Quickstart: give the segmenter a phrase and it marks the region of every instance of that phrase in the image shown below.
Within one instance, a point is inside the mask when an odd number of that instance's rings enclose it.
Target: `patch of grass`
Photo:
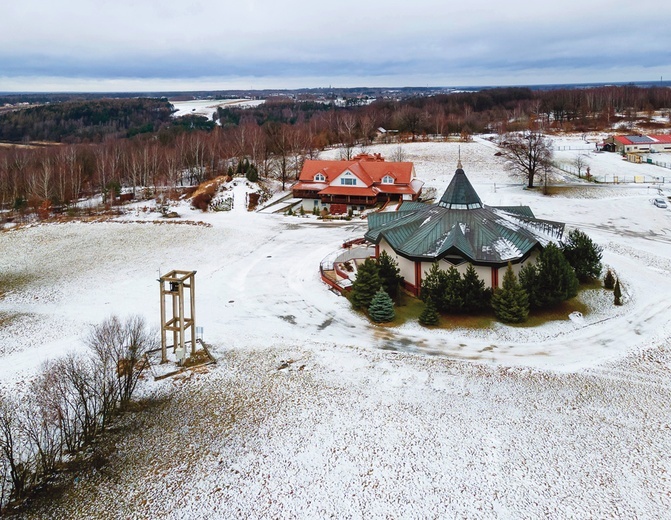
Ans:
[[[496,320],[493,314],[483,313],[474,315],[463,314],[441,315],[439,325],[440,328],[449,329],[467,328],[470,329],[484,329],[491,328],[492,325]]]
[[[18,290],[26,286],[31,281],[33,277],[25,273],[5,272],[0,272],[0,299],[7,293],[11,291]]]
[[[8,313],[0,312],[0,329],[10,325],[12,322],[18,318],[19,314]]]
[[[508,324],[511,326],[521,328],[539,326],[552,321],[563,321],[567,320],[569,314],[576,311],[580,312],[584,315],[588,315],[590,311],[588,306],[577,298],[562,302],[558,305],[554,307],[546,309],[534,310],[530,312],[528,320],[526,322],[518,324]]]

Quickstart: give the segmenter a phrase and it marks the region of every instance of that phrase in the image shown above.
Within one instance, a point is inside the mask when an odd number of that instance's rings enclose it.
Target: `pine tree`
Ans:
[[[425,276],[421,283],[420,299],[425,302],[432,301],[439,312],[445,312],[446,309],[445,296],[447,284],[447,273],[439,268],[438,262],[434,262],[429,271]]]
[[[445,310],[448,312],[461,312],[464,306],[464,302],[462,294],[462,279],[460,274],[454,266],[451,266],[448,270],[446,276],[446,284],[444,297],[445,305]]]
[[[352,285],[352,289],[350,293],[350,299],[355,309],[368,309],[374,296],[381,286],[381,281],[379,275],[377,263],[373,259],[367,258],[363,264],[358,267],[357,275],[355,280]]]
[[[550,242],[540,254],[534,270],[526,266],[520,271],[520,281],[527,292],[532,307],[550,307],[577,295],[579,283],[574,271],[557,245]]]
[[[258,175],[258,171],[255,165],[251,164],[253,165],[250,165],[245,175],[247,180],[250,182],[257,182],[259,177]]]
[[[518,323],[525,321],[528,318],[529,306],[528,296],[525,290],[518,281],[516,276],[509,262],[503,280],[502,287],[494,292],[491,300],[492,306],[498,319],[505,322]]]
[[[615,284],[615,278],[611,270],[609,268],[604,278],[604,288],[611,290],[614,288]]]
[[[602,248],[594,243],[584,232],[577,229],[569,232],[566,242],[561,244],[562,251],[565,257],[574,270],[576,275],[580,282],[588,282],[599,277],[602,270],[601,257],[602,259]]]
[[[423,310],[418,319],[419,323],[424,326],[433,326],[438,324],[439,320],[439,315],[433,302],[431,299],[428,299]]]
[[[622,295],[619,280],[618,278],[615,283],[614,290],[614,303],[617,307],[618,306],[622,305],[622,301],[621,299]]]
[[[369,315],[372,321],[377,323],[388,322],[394,320],[395,314],[393,306],[393,302],[389,295],[381,287],[375,294],[368,308]]]
[[[488,291],[486,290],[484,281],[480,279],[473,265],[470,263],[461,281],[461,288],[460,292],[463,300],[463,311],[468,312],[480,311],[486,308],[488,299]]]
[[[539,285],[538,276],[538,270],[535,264],[528,263],[521,268],[519,275],[519,282],[520,284],[527,294],[530,308],[537,308],[541,307],[538,296]]]
[[[389,296],[396,302],[400,292],[400,286],[403,281],[403,278],[400,274],[400,270],[396,261],[384,251],[382,251],[378,259],[378,271],[383,287]]]

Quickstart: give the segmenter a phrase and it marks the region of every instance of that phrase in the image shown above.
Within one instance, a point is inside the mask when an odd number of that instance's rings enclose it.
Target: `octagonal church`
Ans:
[[[407,290],[418,295],[422,279],[436,261],[444,271],[454,265],[462,275],[470,262],[487,287],[499,287],[509,262],[517,275],[525,262],[534,262],[542,249],[551,241],[560,242],[564,231],[564,223],[537,219],[529,206],[495,207],[485,206],[467,177],[460,162],[450,183],[438,203],[404,202],[397,211],[375,213],[368,216],[368,230],[365,236],[366,240],[374,244],[377,257],[383,250],[397,262]]]

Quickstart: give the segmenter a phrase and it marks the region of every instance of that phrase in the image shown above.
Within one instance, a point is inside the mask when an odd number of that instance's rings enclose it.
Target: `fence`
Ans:
[[[596,175],[591,174],[590,179],[598,183],[623,184],[629,183],[644,184],[665,184],[667,177],[663,176],[641,175],[614,175],[610,174]],[[579,175],[577,168],[571,165],[558,163],[552,165],[560,170],[580,178],[586,179],[586,172],[583,168]],[[671,168],[671,164],[665,163],[660,164],[654,163],[659,166],[666,164]],[[671,182],[671,174],[668,181]]]

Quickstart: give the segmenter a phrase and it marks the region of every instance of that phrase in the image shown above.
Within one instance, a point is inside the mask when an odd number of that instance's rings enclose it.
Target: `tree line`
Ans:
[[[145,353],[158,345],[157,335],[148,329],[143,318],[134,315],[125,320],[112,316],[92,328],[86,340],[87,352],[78,354],[71,353],[60,359],[46,362],[26,390],[29,399],[19,399],[4,392],[0,394],[0,513],[9,502],[22,500],[40,485],[45,483],[69,460],[73,459],[107,431],[119,411],[125,409],[132,399],[141,374],[146,367]]]
[[[649,112],[671,106],[671,89],[626,87],[541,91],[524,88],[504,88],[397,100],[381,99],[364,106],[343,106],[313,101],[272,100],[252,109],[229,107],[212,114],[220,125],[204,117],[193,115],[175,119],[170,117],[171,105],[163,99],[127,99],[61,103],[12,112],[0,116],[0,134],[18,141],[29,139],[58,139],[64,144],[53,147],[0,148],[0,204],[5,208],[38,207],[43,204],[66,205],[92,193],[114,194],[119,188],[171,188],[198,183],[226,172],[229,167],[247,158],[259,168],[259,177],[276,177],[283,185],[297,178],[305,158],[314,158],[327,146],[341,146],[342,159],[351,159],[357,150],[365,150],[376,138],[379,128],[396,130],[400,139],[413,140],[452,135],[467,137],[474,132],[506,132],[518,130],[545,132],[558,128],[573,130],[598,128],[631,118],[640,110]]]

